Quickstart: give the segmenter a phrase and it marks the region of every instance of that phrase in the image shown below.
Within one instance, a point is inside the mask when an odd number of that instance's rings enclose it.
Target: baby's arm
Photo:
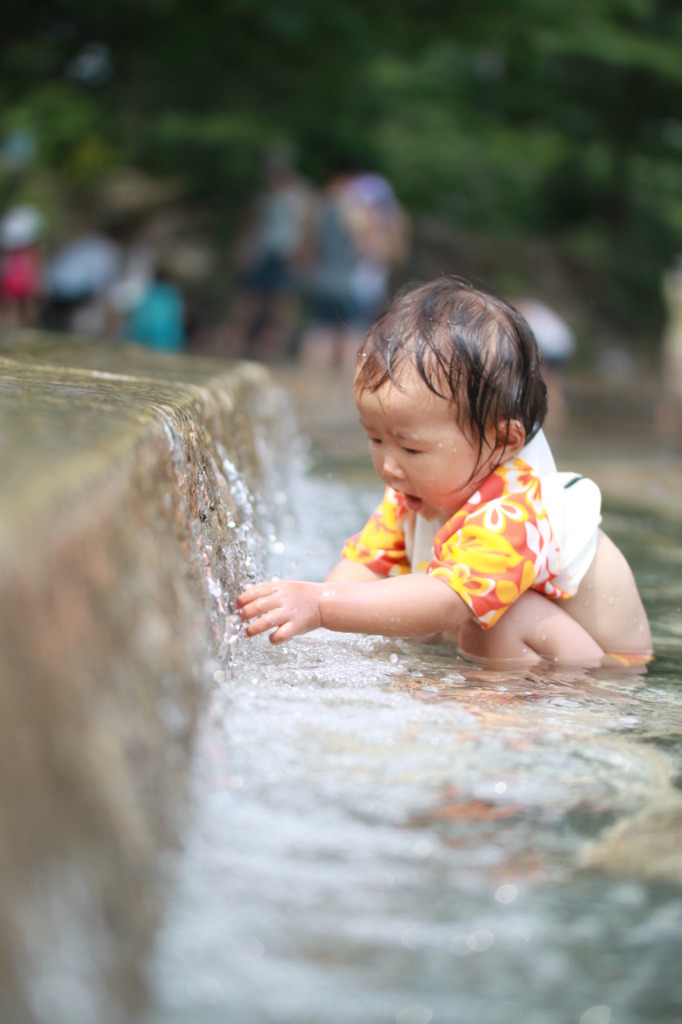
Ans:
[[[386,579],[385,575],[377,573],[368,567],[367,565],[349,558],[344,557],[335,565],[326,578],[326,582],[368,582]]]
[[[362,582],[331,578],[323,583],[291,581],[274,581],[261,583],[249,588],[237,599],[236,605],[241,618],[249,623],[245,634],[252,636],[272,630],[270,637],[272,643],[284,642],[299,634],[321,627],[336,631],[404,637],[428,636],[446,631],[454,632],[471,614],[467,605],[444,581],[422,574],[412,574],[397,577],[366,580]]]

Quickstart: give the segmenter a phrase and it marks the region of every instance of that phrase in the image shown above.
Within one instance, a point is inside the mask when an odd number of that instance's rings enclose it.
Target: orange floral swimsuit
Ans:
[[[517,456],[501,464],[487,477],[463,507],[443,523],[428,524],[408,508],[403,495],[390,488],[362,531],[346,541],[342,556],[363,563],[378,574],[391,575],[422,571],[443,579],[465,601],[482,627],[490,628],[529,587],[551,598],[573,597],[596,552],[601,500],[599,489],[592,481],[572,473],[558,473],[544,435],[540,432]],[[419,535],[430,537],[425,553],[419,550]]]

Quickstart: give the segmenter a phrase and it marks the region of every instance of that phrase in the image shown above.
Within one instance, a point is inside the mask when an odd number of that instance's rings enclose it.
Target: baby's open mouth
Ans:
[[[410,510],[418,512],[423,506],[423,500],[414,495],[404,494],[404,497],[407,505]]]

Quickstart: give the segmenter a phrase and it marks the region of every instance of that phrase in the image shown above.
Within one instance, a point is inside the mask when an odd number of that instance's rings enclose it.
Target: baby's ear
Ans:
[[[513,419],[507,424],[506,422],[498,424],[497,437],[497,444],[499,449],[504,451],[504,459],[515,456],[524,446],[526,442],[526,433],[522,423],[517,419]]]

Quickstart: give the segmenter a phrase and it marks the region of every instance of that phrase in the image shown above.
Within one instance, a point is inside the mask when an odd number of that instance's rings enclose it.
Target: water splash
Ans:
[[[159,948],[156,1000],[149,1024],[238,1019],[245,1024],[334,1024],[452,1019],[540,1024],[555,1020],[559,992],[562,1020],[596,1019],[609,1005],[615,1021],[647,1024],[632,1006],[644,1006],[663,1023],[677,1024],[682,998],[678,959],[682,909],[675,886],[654,886],[644,875],[629,882],[584,870],[580,853],[612,824],[670,792],[674,747],[659,746],[680,733],[682,710],[659,676],[639,677],[627,673],[487,672],[460,661],[449,647],[319,631],[274,648],[265,637],[244,641],[236,621],[228,672],[220,668],[199,753],[196,827],[188,841],[177,897]],[[339,545],[375,501],[369,490],[293,475],[276,552],[268,542],[267,573],[320,579],[338,557]],[[615,972],[629,981],[623,988],[611,985]],[[657,622],[667,622],[667,604]]]

